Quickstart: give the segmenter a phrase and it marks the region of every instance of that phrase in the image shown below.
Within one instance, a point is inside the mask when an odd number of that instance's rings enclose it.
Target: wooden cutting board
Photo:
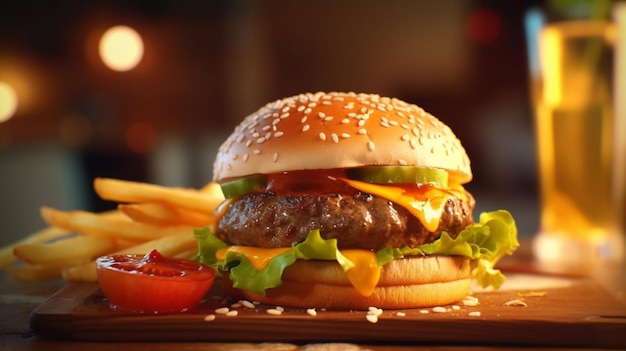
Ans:
[[[220,292],[218,283],[198,308],[192,312],[164,315],[126,314],[111,310],[96,284],[84,284],[70,283],[38,307],[31,316],[31,327],[34,332],[45,337],[100,341],[133,341],[298,342],[311,342],[408,343],[504,345],[502,344],[545,346],[626,348],[626,307],[590,279],[580,278],[562,278],[524,274],[508,275],[507,283],[499,291],[473,291],[479,302],[478,306],[467,306],[462,303],[445,307],[445,312],[436,312],[431,309],[384,310],[376,323],[366,320],[366,311],[318,311],[314,317],[305,310],[288,308],[280,315],[270,315],[267,310],[276,306],[231,307],[232,302]],[[215,313],[215,308],[226,307],[237,312],[236,317]],[[214,320],[204,319],[209,315],[216,315]]]

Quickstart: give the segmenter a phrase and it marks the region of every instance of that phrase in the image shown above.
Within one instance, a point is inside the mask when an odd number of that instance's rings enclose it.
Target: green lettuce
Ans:
[[[475,278],[476,282],[483,287],[491,286],[497,289],[506,280],[501,271],[493,267],[505,255],[511,255],[518,248],[517,229],[513,217],[505,210],[481,213],[479,221],[465,228],[454,239],[444,231],[437,241],[417,247],[386,248],[376,252],[378,264],[382,266],[392,260],[409,256],[443,255],[468,257],[475,262],[476,269]],[[272,258],[266,267],[259,272],[243,254],[227,251],[223,261],[218,261],[215,256],[218,250],[229,246],[214,235],[210,227],[195,230],[194,234],[198,241],[198,252],[195,259],[215,268],[219,271],[228,271],[234,287],[261,294],[267,289],[281,285],[283,270],[298,259],[311,260],[330,260],[337,261],[345,272],[355,265],[339,251],[336,239],[322,239],[319,230],[312,230],[304,241],[294,244],[290,250]]]

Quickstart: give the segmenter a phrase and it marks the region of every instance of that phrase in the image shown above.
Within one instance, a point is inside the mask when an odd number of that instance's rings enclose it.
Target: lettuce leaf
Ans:
[[[475,281],[483,287],[499,288],[506,278],[494,265],[505,255],[511,255],[518,248],[517,229],[513,217],[505,210],[481,213],[478,222],[467,227],[454,239],[446,232],[442,233],[441,237],[432,243],[422,245],[416,248],[385,248],[376,253],[378,264],[382,266],[392,260],[409,256],[444,255],[463,256],[475,261],[476,267]],[[217,261],[216,256],[217,251],[229,246],[211,233],[211,228],[195,229],[194,234],[198,241],[198,252],[195,259],[222,271],[228,271],[234,287],[264,295],[266,289],[282,285],[281,277],[283,270],[298,259],[334,260],[338,262],[346,272],[355,265],[339,251],[336,239],[323,239],[318,230],[312,230],[304,241],[293,245],[293,250],[273,257],[264,269],[258,271],[242,253],[227,251],[223,261]]]

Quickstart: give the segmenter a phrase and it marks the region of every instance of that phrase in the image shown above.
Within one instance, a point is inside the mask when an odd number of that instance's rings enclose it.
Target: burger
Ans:
[[[411,308],[450,304],[466,297],[474,279],[482,286],[500,287],[505,277],[494,266],[502,256],[513,253],[518,245],[515,222],[506,210],[482,213],[474,222],[475,198],[462,186],[473,179],[468,154],[449,127],[418,106],[397,99],[368,94],[332,92],[296,95],[269,103],[245,118],[219,148],[214,164],[214,181],[220,183],[226,200],[216,209],[216,224],[195,231],[199,248],[196,259],[219,269],[229,290],[241,297],[268,304],[308,308],[313,307],[332,309]]]

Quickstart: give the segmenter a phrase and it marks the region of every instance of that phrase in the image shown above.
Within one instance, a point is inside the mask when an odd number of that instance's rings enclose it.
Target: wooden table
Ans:
[[[340,313],[328,312],[328,317],[334,316],[328,330],[341,327],[343,323],[354,332],[363,333],[363,340],[356,338],[346,340],[330,337],[317,340],[300,340],[293,331],[284,334],[285,340],[275,333],[266,340],[259,340],[253,330],[259,326],[254,318],[266,318],[241,314],[241,332],[252,331],[254,339],[244,337],[230,340],[172,340],[158,341],[147,338],[137,342],[118,337],[119,331],[108,334],[100,327],[98,319],[93,320],[94,312],[91,306],[76,308],[71,306],[82,301],[62,294],[79,294],[63,281],[35,282],[17,281],[0,271],[0,350],[115,350],[122,349],[145,350],[393,350],[479,350],[487,349],[536,350],[538,346],[553,349],[571,349],[573,345],[562,345],[569,332],[572,340],[587,340],[583,334],[593,329],[591,344],[579,345],[601,349],[624,345],[621,338],[607,341],[615,335],[626,335],[626,268],[624,264],[615,265],[593,278],[538,275],[535,280],[535,267],[522,249],[513,259],[502,263],[513,278],[510,283],[517,285],[498,292],[477,292],[481,305],[474,309],[483,313],[475,319],[475,324],[471,324],[470,308],[463,305],[453,311],[449,306],[447,316],[430,311],[422,316],[420,311],[408,311],[402,318],[391,312],[382,316],[378,324],[366,322],[363,312],[356,312],[348,317]],[[55,321],[55,309],[76,317],[87,317],[89,323],[65,324],[59,322],[59,329],[68,331],[75,326],[77,334],[95,326],[97,332],[91,336],[79,341],[72,337],[56,340],[35,335],[30,324],[34,312],[40,323]],[[267,326],[288,324],[295,320],[304,321],[300,327],[320,328],[320,321],[301,314],[291,319],[263,319],[261,323],[269,330]],[[481,325],[501,330],[497,344],[469,342],[473,334],[480,341]],[[213,324],[224,336],[234,332],[236,323],[221,316],[223,324]],[[397,333],[408,333],[417,325],[421,331],[434,337],[425,339],[420,337],[397,338]],[[530,339],[520,341],[515,331],[533,332]],[[156,323],[157,332],[167,336],[169,325]],[[597,324],[598,313],[603,314],[616,314],[608,322],[604,320]],[[444,341],[436,338],[443,334],[442,329],[457,336]],[[534,346],[534,339],[542,337],[556,341]],[[528,306],[503,306],[515,299],[524,301]],[[90,294],[98,288],[83,286],[79,290]],[[132,319],[119,325],[132,329],[134,325]],[[56,296],[57,300],[47,300],[59,291],[66,292]],[[567,287],[561,286],[562,282],[571,282]],[[63,311],[68,305],[73,311]],[[117,316],[106,313],[108,318]],[[555,313],[565,319],[558,319]]]

